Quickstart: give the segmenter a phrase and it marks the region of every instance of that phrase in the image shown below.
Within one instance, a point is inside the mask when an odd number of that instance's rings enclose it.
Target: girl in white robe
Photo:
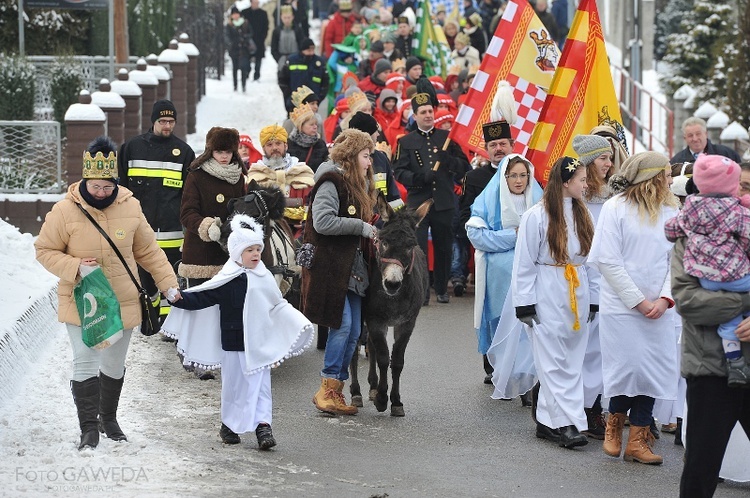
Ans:
[[[277,366],[287,358],[298,355],[311,344],[314,330],[311,323],[284,299],[273,276],[259,259],[263,244],[263,228],[247,215],[237,214],[232,219],[232,231],[227,242],[230,258],[218,274],[203,284],[183,291],[171,290],[168,296],[173,306],[161,329],[164,334],[177,340],[177,347],[186,363],[208,370],[221,367],[222,376],[220,437],[225,444],[240,444],[239,434],[255,430],[260,450],[266,450],[276,445],[271,428],[272,421],[271,368]]]
[[[629,410],[630,424],[629,438],[624,455],[625,460],[651,464],[662,464],[662,458],[652,452],[650,428],[655,398],[673,401],[677,395],[676,377],[679,364],[675,344],[674,303],[671,298],[670,265],[671,244],[664,235],[664,222],[677,214],[678,200],[670,191],[671,170],[667,157],[655,152],[643,152],[635,155],[625,161],[620,174],[612,177],[609,183],[614,192],[623,192],[605,203],[599,218],[588,263],[596,267],[602,275],[600,329],[605,397],[610,398],[609,414],[603,448],[608,455],[619,457],[622,451],[622,434],[625,416]]]
[[[603,205],[612,195],[607,183],[609,178],[617,172],[613,164],[614,154],[613,144],[602,136],[592,135],[576,135],[573,139],[572,145],[580,160],[587,167],[587,190],[584,196],[584,200],[592,215],[594,224],[596,224]],[[590,322],[586,354],[584,358],[583,374],[584,392],[584,403],[588,424],[588,428],[584,432],[588,437],[600,440],[604,440],[605,428],[605,421],[601,401],[601,397],[603,390],[602,367],[602,360],[599,333],[599,317],[597,316]],[[587,271],[596,272],[596,268],[589,267]]]
[[[587,438],[579,432],[589,427],[584,413],[582,371],[587,342],[588,322],[598,305],[598,285],[587,271],[585,265],[593,235],[593,225],[591,216],[582,199],[586,186],[586,168],[576,159],[564,157],[556,161],[549,174],[549,180],[540,203],[525,212],[520,223],[513,267],[511,289],[517,318],[529,327],[534,361],[541,385],[536,411],[537,437],[551,440],[568,449],[587,444]]]

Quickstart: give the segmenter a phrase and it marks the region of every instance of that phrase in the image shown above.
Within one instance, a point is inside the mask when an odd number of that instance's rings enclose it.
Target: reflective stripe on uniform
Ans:
[[[304,64],[297,64],[293,65],[290,65],[289,67],[290,71],[301,70],[299,71],[304,71],[308,69],[308,66]]]
[[[184,235],[182,231],[157,231],[156,234],[157,244],[162,248],[177,248],[181,247],[184,239]]]
[[[179,181],[182,179],[182,171],[178,172],[162,169],[130,168],[128,171],[128,177],[139,177],[162,178]]]
[[[183,168],[183,164],[174,162],[162,161],[139,160],[129,160],[128,165],[129,169],[146,169],[157,170],[161,169],[182,172]]]
[[[312,77],[312,81],[316,83],[321,83],[321,81],[322,81],[320,77]]]

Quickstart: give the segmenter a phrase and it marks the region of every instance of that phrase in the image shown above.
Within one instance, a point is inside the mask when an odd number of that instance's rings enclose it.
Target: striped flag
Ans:
[[[432,21],[429,0],[418,0],[416,7],[416,16],[417,20],[412,41],[413,55],[417,56],[425,62],[424,71],[426,76],[438,75],[445,79],[447,75],[449,66],[451,63],[450,49],[446,38],[440,26],[434,25]]]
[[[572,147],[572,138],[578,134],[588,134],[596,125],[607,124],[614,127],[619,133],[623,133],[622,120],[610,70],[600,21],[595,0],[582,0],[574,17],[562,55],[539,119],[533,132],[526,157],[535,165],[535,177],[545,186],[547,182],[549,171],[556,160],[565,155],[577,157]]]
[[[470,89],[451,130],[450,138],[467,148],[486,157],[486,153],[482,130],[482,125],[490,121],[492,103],[499,81],[507,80],[512,88],[516,104],[517,120],[511,127],[511,133],[515,140],[514,152],[523,153],[539,116],[546,97],[546,90],[551,85],[553,76],[560,54],[544,26],[527,0],[510,0],[507,4],[502,17],[492,38]]]

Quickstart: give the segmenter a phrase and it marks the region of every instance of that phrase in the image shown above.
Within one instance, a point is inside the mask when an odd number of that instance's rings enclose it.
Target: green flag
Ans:
[[[449,66],[451,65],[450,48],[441,27],[433,24],[431,16],[429,0],[418,0],[416,7],[416,14],[417,20],[414,35],[412,42],[413,54],[417,56],[425,62],[424,71],[426,76],[438,75],[445,79],[447,75]]]

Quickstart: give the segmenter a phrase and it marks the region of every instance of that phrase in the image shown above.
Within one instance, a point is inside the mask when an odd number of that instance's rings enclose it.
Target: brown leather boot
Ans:
[[[332,379],[335,384],[334,388],[336,392],[338,400],[338,404],[337,407],[340,414],[345,415],[354,415],[358,413],[358,408],[355,406],[347,404],[343,391],[345,383],[336,379]]]
[[[658,465],[663,463],[663,458],[653,453],[648,443],[647,434],[651,428],[648,426],[635,426],[631,425],[629,433],[629,437],[627,445],[625,449],[624,460],[638,462],[646,464],[653,464]]]
[[[331,378],[322,378],[320,387],[313,397],[313,402],[320,411],[334,415],[337,414],[337,405],[338,395],[335,390],[336,380]]]
[[[606,426],[603,446],[603,450],[608,456],[619,457],[622,450],[622,435],[626,414],[610,413],[608,416]]]

